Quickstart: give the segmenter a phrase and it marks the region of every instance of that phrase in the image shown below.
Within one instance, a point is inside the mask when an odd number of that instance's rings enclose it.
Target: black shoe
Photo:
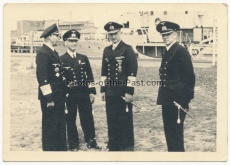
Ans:
[[[70,149],[70,151],[76,151],[74,152],[78,151],[78,148],[73,148],[75,149]]]
[[[101,147],[97,145],[97,143],[95,139],[91,140],[90,138],[90,140],[86,145],[88,149],[93,148],[97,149],[101,149]]]

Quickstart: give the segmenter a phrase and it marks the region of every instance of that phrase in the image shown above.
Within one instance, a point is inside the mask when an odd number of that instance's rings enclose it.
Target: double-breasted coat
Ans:
[[[68,113],[66,118],[68,138],[70,149],[74,149],[79,147],[79,140],[77,128],[76,123],[77,110],[78,108],[81,123],[82,129],[84,133],[85,142],[88,143],[94,139],[95,139],[95,132],[93,116],[92,111],[92,105],[90,101],[89,94],[96,94],[96,92],[92,70],[87,56],[77,53],[75,58],[72,58],[67,52],[60,57],[62,62],[63,70],[63,75],[65,79],[66,91],[67,95],[66,102]]]
[[[105,48],[103,54],[102,62],[101,81],[105,82],[101,87],[101,92],[105,92],[106,109],[108,129],[108,138],[109,136],[108,149],[111,151],[130,150],[134,150],[134,137],[133,128],[132,109],[132,105],[126,103],[121,97],[127,93],[133,95],[134,93],[134,87],[132,84],[136,78],[138,66],[137,62],[137,58],[131,46],[126,44],[121,40],[114,51],[111,45]],[[130,111],[126,112],[126,107],[127,105]]]
[[[42,146],[44,151],[61,151],[66,150],[66,137],[65,120],[65,116],[64,109],[65,93],[64,88],[65,88],[62,77],[62,68],[59,56],[57,52],[52,50],[51,48],[44,44],[38,51],[36,58],[36,72],[37,80],[39,85],[38,90],[38,99],[40,100],[42,112]],[[54,108],[47,108],[47,103],[52,101],[54,102]]]
[[[184,146],[183,124],[185,119],[186,114],[182,111],[178,112],[178,108],[174,105],[173,101],[175,101],[179,104],[184,108],[188,109],[189,108],[188,104],[194,97],[195,76],[190,54],[184,47],[180,45],[176,42],[170,47],[168,51],[163,55],[161,65],[159,69],[159,73],[160,79],[162,83],[159,88],[157,102],[158,105],[162,105],[162,112],[164,127],[165,135],[168,148],[168,151],[181,151],[181,152],[185,151]],[[177,124],[178,114],[181,122]]]

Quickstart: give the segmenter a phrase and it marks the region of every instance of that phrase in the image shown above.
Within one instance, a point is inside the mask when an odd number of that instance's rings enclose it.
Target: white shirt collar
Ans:
[[[114,44],[113,42],[113,47],[115,47],[116,49],[117,45],[122,41],[120,39],[120,41]]]
[[[67,49],[68,54],[73,58],[73,53],[75,56],[76,58],[76,51],[74,52],[72,52]]]
[[[47,43],[43,43],[50,48],[50,49],[54,51],[54,47],[51,45]]]
[[[171,47],[176,41],[172,42],[169,46],[166,46],[167,52]]]

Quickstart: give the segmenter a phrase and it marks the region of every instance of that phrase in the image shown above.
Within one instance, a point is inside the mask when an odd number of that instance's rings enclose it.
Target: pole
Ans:
[[[35,68],[33,66],[34,61],[33,60],[33,31],[30,31],[30,47],[31,61],[31,68]]]
[[[70,13],[70,28],[71,30],[71,26],[72,22],[71,24],[72,11]]]
[[[216,48],[216,27],[217,29],[216,24],[216,19],[214,19],[213,22],[213,55],[212,62],[212,66],[215,67],[215,62]]]

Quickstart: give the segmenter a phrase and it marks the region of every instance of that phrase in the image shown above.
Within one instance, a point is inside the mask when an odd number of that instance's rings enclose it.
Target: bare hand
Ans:
[[[91,104],[93,104],[95,99],[95,98],[94,94],[90,94],[89,97],[90,95],[90,100]]]
[[[105,92],[101,93],[101,100],[104,101],[105,101]]]
[[[126,103],[134,102],[133,101],[133,95],[131,95],[127,93],[125,95],[125,99],[124,99]]]

